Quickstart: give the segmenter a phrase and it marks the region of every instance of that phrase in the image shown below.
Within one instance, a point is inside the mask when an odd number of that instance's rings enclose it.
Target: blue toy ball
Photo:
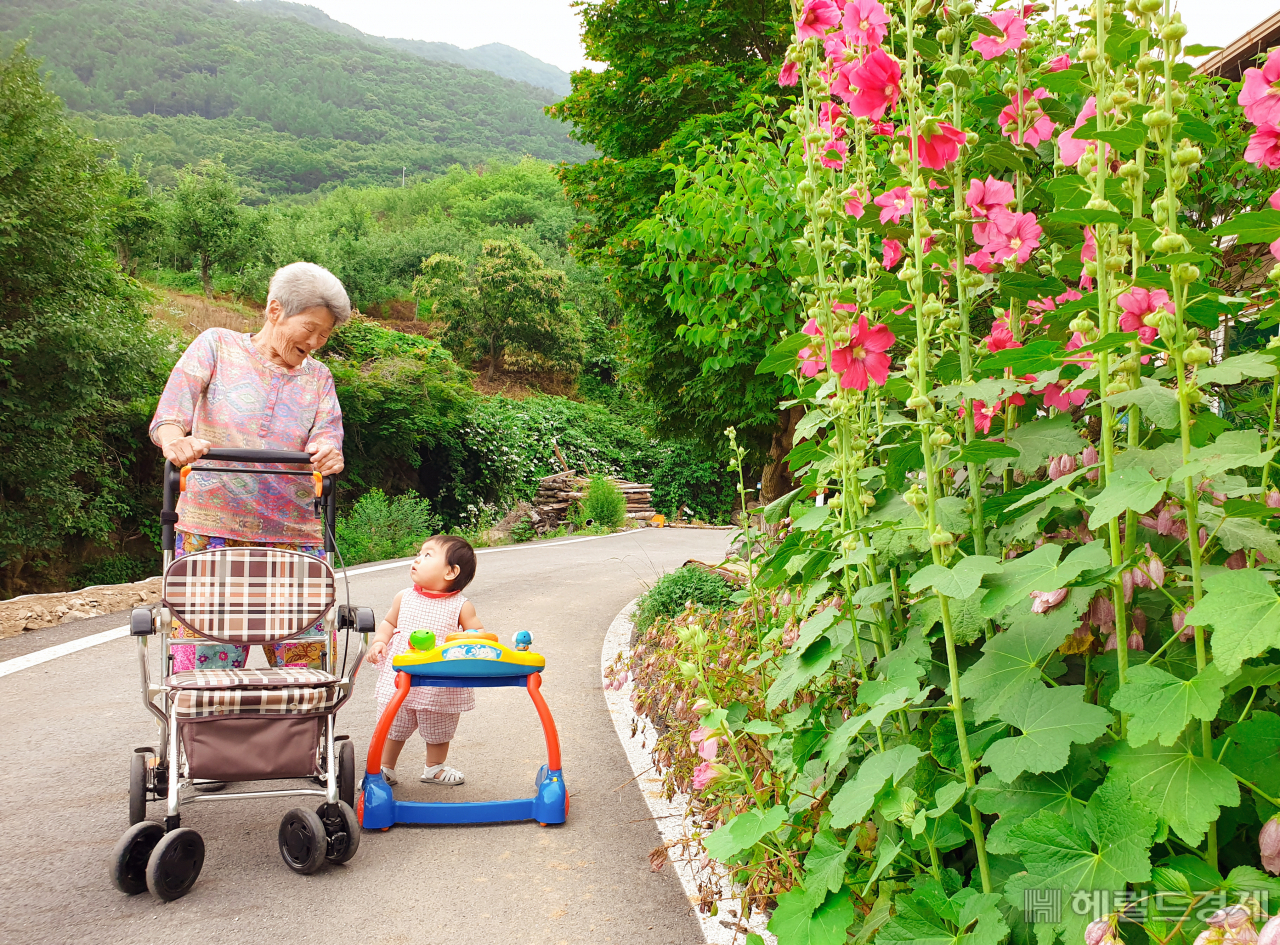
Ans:
[[[527,631],[520,631],[513,635],[514,648],[519,651],[526,651],[530,649],[532,642],[532,635]]]

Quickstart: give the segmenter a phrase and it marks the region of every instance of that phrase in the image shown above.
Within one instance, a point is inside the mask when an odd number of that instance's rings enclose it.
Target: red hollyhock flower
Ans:
[[[848,86],[858,90],[846,99],[853,115],[879,121],[896,103],[900,95],[901,65],[881,48],[876,48],[857,65],[843,67]]]
[[[885,352],[895,343],[895,336],[887,326],[880,324],[870,327],[864,314],[852,329],[849,343],[831,352],[831,367],[840,377],[840,386],[866,391],[869,379],[879,384],[885,383],[892,362]]]
[[[941,170],[958,157],[960,145],[966,142],[966,133],[945,122],[936,122],[936,132],[927,137],[923,134],[917,137],[920,164],[924,167],[936,170]]]

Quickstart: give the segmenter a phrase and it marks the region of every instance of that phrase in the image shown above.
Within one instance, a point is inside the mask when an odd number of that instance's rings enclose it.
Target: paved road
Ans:
[[[240,802],[184,808],[184,824],[200,830],[207,848],[204,870],[189,896],[167,905],[146,894],[129,899],[109,886],[106,858],[126,826],[127,764],[132,747],[153,742],[156,727],[140,704],[132,640],[120,639],[0,678],[0,718],[6,743],[0,784],[0,940],[6,943],[279,943],[288,942],[439,945],[598,945],[696,945],[703,937],[679,883],[669,870],[651,874],[646,855],[660,841],[609,719],[600,687],[599,659],[603,636],[616,613],[661,574],[694,557],[713,561],[726,549],[724,531],[647,530],[577,543],[517,548],[481,556],[476,579],[467,592],[487,626],[507,638],[515,629],[529,629],[548,663],[543,690],[557,721],[573,808],[567,825],[545,829],[533,823],[467,827],[405,827],[364,834],[356,859],[305,878],[290,872],[280,860],[275,834],[289,800]],[[535,714],[522,690],[479,690],[477,711],[464,716],[449,759],[467,774],[467,785],[453,789],[420,785],[413,776],[421,745],[410,742],[400,763],[403,796],[415,799],[476,800],[527,796],[545,751]],[[124,622],[118,614],[0,641],[0,661],[116,626]],[[339,731],[352,734],[361,767],[377,713],[368,672],[340,718]],[[408,584],[407,566],[353,577],[353,602],[383,613],[395,591]]]

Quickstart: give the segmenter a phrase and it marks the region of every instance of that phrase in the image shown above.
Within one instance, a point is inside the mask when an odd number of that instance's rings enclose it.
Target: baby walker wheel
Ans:
[[[149,856],[164,834],[163,828],[159,823],[143,821],[132,825],[117,843],[111,857],[110,872],[112,882],[121,892],[132,896],[144,892],[147,888],[146,872]]]
[[[330,810],[328,804],[322,804],[316,811],[324,826],[327,842],[325,859],[331,864],[342,864],[353,858],[359,847],[361,832],[359,821],[354,810],[345,801],[340,801]]]
[[[282,857],[289,868],[300,874],[307,875],[314,873],[324,862],[328,847],[328,840],[323,823],[317,814],[304,808],[294,808],[287,813],[282,820],[278,835],[278,843]]]
[[[181,827],[167,833],[161,838],[150,855],[146,869],[146,884],[155,896],[165,901],[173,901],[187,894],[195,883],[202,868],[205,850],[202,838],[194,829]]]

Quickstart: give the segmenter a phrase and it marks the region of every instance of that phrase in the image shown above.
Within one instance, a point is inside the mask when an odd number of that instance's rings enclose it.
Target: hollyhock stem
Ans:
[[[1190,392],[1183,352],[1187,339],[1184,313],[1188,285],[1175,277],[1171,280],[1175,322],[1173,354],[1178,390],[1181,442],[1184,464],[1189,458],[1192,445],[1190,434],[1191,422]],[[1192,477],[1187,477],[1184,482],[1186,524],[1188,529],[1188,546],[1191,558],[1193,603],[1199,603],[1203,594],[1201,574],[1202,548],[1199,540],[1198,491]],[[1164,164],[1166,187],[1166,232],[1176,235],[1178,231],[1176,182],[1173,171],[1173,144],[1171,128],[1166,127],[1160,133],[1160,143]],[[1164,74],[1164,107],[1169,114],[1177,113],[1173,101],[1173,66],[1179,50],[1177,41],[1165,40],[1163,44]],[[1218,861],[1217,829],[1215,821],[1207,828],[1205,860],[1216,870]],[[1196,626],[1194,632],[1197,671],[1202,672],[1207,664],[1207,649],[1203,626]],[[1202,743],[1202,757],[1213,759],[1211,723],[1205,720],[1201,725]],[[1167,19],[1172,13],[1172,0],[1165,0],[1164,13]]]
[[[928,333],[931,328],[924,313],[922,231],[927,199],[915,199],[912,208],[914,275],[907,283],[916,312],[918,365],[918,394],[927,397],[930,389],[928,371],[930,362]],[[947,657],[957,742],[968,787],[975,787],[974,762],[969,747],[965,723],[953,624],[946,595],[938,593]],[[908,108],[908,118],[911,136],[919,135],[920,123],[919,89],[915,65],[913,0],[906,0],[903,5],[906,45],[903,86]],[[930,433],[932,409],[923,407],[916,413],[921,422],[921,439],[927,485],[927,527],[931,538],[936,532],[938,522],[936,508],[938,485]],[[984,893],[992,893],[993,887],[987,856],[983,824],[977,808],[970,804],[970,828],[974,837],[980,875]],[[923,185],[919,163],[919,147],[910,147],[910,179],[913,190]],[[945,565],[941,545],[930,541],[935,564]]]
[[[1133,196],[1132,219],[1136,220],[1143,216],[1145,199],[1144,190],[1146,143],[1137,149],[1135,157],[1137,173],[1131,182]],[[1130,406],[1127,417],[1128,449],[1137,449],[1140,445],[1141,410],[1136,404]],[[1125,514],[1125,558],[1129,557],[1136,547],[1137,533],[1137,513],[1130,508]],[[1130,244],[1132,255],[1131,275],[1135,280],[1144,260],[1144,255],[1141,244],[1135,235]],[[1147,97],[1147,74],[1144,70],[1138,72],[1137,102],[1145,106]],[[1141,376],[1141,342],[1136,340],[1130,345],[1130,357],[1138,367],[1134,374]],[[1140,46],[1139,56],[1146,56],[1148,49],[1148,36],[1144,31]],[[1149,27],[1150,14],[1143,14],[1144,25]]]
[[[1280,377],[1274,377],[1273,382],[1273,388],[1270,406],[1266,450],[1268,451],[1275,447],[1276,414],[1280,392]],[[1265,501],[1269,486],[1271,462],[1269,461],[1263,465],[1261,484],[1260,497]],[[1249,567],[1254,567],[1256,563],[1256,552],[1251,550],[1249,554]]]
[[[1098,334],[1107,335],[1114,330],[1113,309],[1111,302],[1111,277],[1107,262],[1114,248],[1113,225],[1101,224],[1094,227],[1099,249],[1096,256],[1098,305]],[[1114,469],[1115,446],[1114,439],[1115,414],[1107,399],[1111,382],[1109,350],[1098,350],[1095,354],[1099,378],[1103,472],[1099,484],[1105,487]],[[1097,100],[1102,101],[1107,97],[1106,8],[1105,0],[1095,0],[1095,18],[1097,57],[1089,66]],[[1118,680],[1123,686],[1128,676],[1128,629],[1125,610],[1125,598],[1122,582],[1118,579],[1111,585],[1117,638],[1122,643],[1117,648]],[[1105,145],[1097,140],[1097,162],[1094,173],[1094,199],[1091,203],[1105,204],[1107,171]],[[1108,544],[1113,567],[1118,567],[1124,558],[1117,516],[1107,522]],[[1108,120],[1106,109],[1099,109],[1096,120],[1098,131],[1105,130]],[[1120,713],[1120,733],[1124,734],[1127,724],[1125,713]]]

